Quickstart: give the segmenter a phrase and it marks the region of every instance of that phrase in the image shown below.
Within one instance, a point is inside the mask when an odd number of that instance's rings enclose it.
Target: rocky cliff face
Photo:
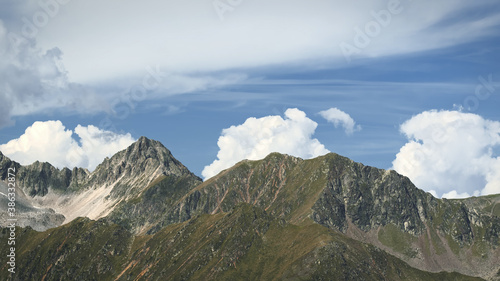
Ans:
[[[0,179],[3,181],[5,181],[8,176],[8,169],[11,168],[15,168],[17,171],[21,165],[18,163],[12,161],[7,157],[3,155],[1,151],[0,152]]]
[[[49,163],[35,162],[27,166],[23,166],[5,156],[0,151],[0,176],[2,181],[6,181],[8,170],[8,168],[16,168],[16,181],[18,186],[22,188],[23,192],[27,195],[32,197],[37,196],[45,196],[50,190],[65,191],[69,189],[69,188],[76,189],[83,184],[89,173],[88,170],[80,168],[74,168],[72,171],[67,168],[60,170],[54,167]]]
[[[171,152],[159,142],[142,137],[137,141],[126,149],[116,154],[110,159],[106,158],[89,177],[89,184],[95,186],[108,185],[116,182],[117,186],[112,193],[112,197],[117,197],[130,194],[131,190],[126,187],[134,186],[147,185],[161,175],[168,176],[172,175],[176,176],[193,175],[185,166],[172,156]]]

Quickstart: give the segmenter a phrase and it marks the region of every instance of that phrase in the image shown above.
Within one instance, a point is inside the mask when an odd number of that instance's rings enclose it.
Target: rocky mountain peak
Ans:
[[[6,156],[0,151],[0,164],[9,163],[11,162],[11,159],[10,159]]]
[[[188,174],[192,173],[180,162],[174,158],[172,154],[161,142],[149,139],[143,136],[139,138],[136,142],[132,144],[126,149],[114,155],[110,160],[113,162],[124,162],[131,166],[140,166],[138,167],[155,166],[161,170],[166,175],[174,174],[179,176],[188,173]]]
[[[169,175],[180,176],[187,175],[194,176],[183,164],[173,157],[172,153],[164,146],[160,142],[142,137],[127,148],[117,153],[110,158],[106,158],[96,169],[90,176],[90,185],[97,186],[107,185],[116,182],[118,187],[113,192],[114,196],[122,196],[129,193],[131,187],[144,187],[160,176],[171,176]],[[120,190],[120,192],[114,192]]]
[[[168,162],[175,160],[172,155],[170,151],[158,141],[152,140],[142,136],[136,142],[131,145],[124,151],[123,155],[118,156],[128,161],[141,162],[147,161],[149,159],[153,159],[157,160],[162,164],[169,164]]]

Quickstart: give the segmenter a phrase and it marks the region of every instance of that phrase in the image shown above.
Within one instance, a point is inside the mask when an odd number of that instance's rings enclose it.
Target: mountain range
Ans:
[[[392,171],[370,167],[333,153],[309,160],[276,153],[257,161],[244,160],[204,182],[184,166],[160,142],[141,137],[137,142],[104,161],[92,172],[79,168],[59,170],[48,163],[35,162],[24,167],[0,153],[0,206],[7,206],[7,172],[9,168],[16,168],[17,196],[16,262],[18,270],[15,274],[7,274],[7,258],[3,253],[0,258],[0,280],[500,280],[500,194],[456,200],[438,199],[419,189],[407,178]],[[1,224],[0,241],[7,241],[8,233],[6,207],[0,211]],[[7,253],[9,249],[7,242],[1,242],[0,252]]]

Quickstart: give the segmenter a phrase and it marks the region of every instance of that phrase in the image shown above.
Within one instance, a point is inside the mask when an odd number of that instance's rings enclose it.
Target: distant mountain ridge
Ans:
[[[278,217],[300,226],[313,222],[343,233],[352,238],[378,246],[421,269],[434,271],[447,270],[482,276],[500,270],[500,257],[500,217],[483,212],[479,209],[471,208],[461,200],[436,199],[430,194],[415,187],[408,178],[400,175],[393,171],[387,171],[363,165],[333,153],[310,160],[304,160],[290,156],[273,153],[263,160],[257,161],[243,161],[190,191],[171,211],[178,217],[186,219],[204,213],[228,212],[239,203],[251,204],[261,208],[274,217]]]
[[[22,231],[25,239],[36,239],[44,237],[53,243],[76,247],[81,243],[87,247],[103,247],[116,244],[115,254],[107,257],[114,263],[108,264],[103,259],[101,266],[108,268],[109,280],[135,278],[162,280],[167,276],[180,280],[231,280],[242,266],[256,280],[285,279],[326,280],[329,273],[350,278],[404,280],[409,278],[417,280],[475,280],[460,274],[450,275],[424,272],[454,271],[491,280],[500,280],[500,221],[498,204],[500,195],[459,200],[438,199],[414,186],[409,179],[394,172],[366,166],[333,153],[310,160],[274,153],[259,161],[243,161],[204,182],[185,167],[159,142],[142,137],[137,142],[104,161],[91,173],[84,169],[56,169],[47,163],[36,163],[23,167],[0,154],[0,168],[4,171],[11,166],[17,167],[20,187],[29,206],[25,225],[45,232]],[[47,256],[47,262],[63,259],[57,272],[52,272],[47,280],[56,280],[66,267],[73,268],[71,259],[86,259],[70,252]],[[86,239],[85,232],[77,231],[76,226],[105,233],[118,231],[123,238],[106,237],[106,243]],[[276,270],[259,272],[257,260],[267,260]],[[35,276],[48,269],[26,264]],[[269,250],[281,237],[288,237],[287,232],[296,234],[284,240],[277,249]],[[76,244],[62,234],[68,231],[79,237]],[[92,264],[79,276],[94,276]],[[317,237],[314,243],[301,240],[300,235]],[[157,263],[163,264],[164,274],[150,266]],[[164,248],[166,252],[159,258],[156,251]],[[375,264],[383,261],[387,271]],[[301,250],[288,250],[296,243]],[[276,263],[281,259],[290,260],[285,264]],[[345,272],[335,271],[340,267],[347,267]],[[41,248],[50,251],[50,243]],[[65,221],[66,225],[54,228]],[[42,213],[45,220],[39,220]]]

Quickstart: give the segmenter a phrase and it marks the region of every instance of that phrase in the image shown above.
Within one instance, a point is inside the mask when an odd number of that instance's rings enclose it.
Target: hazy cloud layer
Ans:
[[[478,2],[446,0],[439,1],[381,0],[376,1],[364,0],[354,2],[322,0],[307,2],[299,0],[253,1],[223,1],[227,7],[221,11],[217,1],[199,2],[145,0],[140,2],[130,0],[88,1],[47,0],[9,1],[2,3],[0,18],[0,128],[11,123],[11,117],[49,112],[55,109],[69,113],[89,113],[104,112],[115,114],[114,106],[118,103],[127,103],[131,109],[143,99],[159,99],[167,95],[199,91],[241,82],[249,68],[291,64],[317,67],[320,61],[335,67],[348,66],[347,62],[361,58],[408,54],[466,43],[497,34],[500,15],[494,0],[487,0]],[[481,17],[464,16],[466,12],[480,11]],[[238,75],[226,75],[223,71],[238,69]],[[139,87],[139,92],[129,93]],[[133,95],[140,98],[130,100]]]
[[[500,18],[495,0],[475,1],[443,0],[439,1],[383,0],[362,0],[353,2],[337,0],[321,0],[310,2],[298,0],[208,1],[190,2],[170,0],[166,1],[145,0],[140,2],[131,0],[85,1],[54,1],[41,2],[66,2],[57,6],[57,11],[42,28],[37,28],[36,36],[43,49],[58,47],[65,53],[65,62],[71,78],[78,82],[103,80],[135,74],[143,74],[145,66],[159,64],[167,71],[183,72],[222,70],[291,63],[326,58],[340,65],[346,64],[345,51],[340,46],[350,46],[350,59],[406,54],[446,47],[473,41],[496,34]],[[8,7],[14,15],[0,14],[17,23],[12,25],[16,32],[21,33],[26,23],[21,20],[23,16],[30,21],[37,12],[45,10],[38,0],[26,1],[25,8],[18,4]],[[466,15],[476,11],[481,12],[481,18]],[[221,11],[215,4],[221,2],[227,7]]]
[[[87,168],[91,171],[107,157],[114,155],[117,152],[126,148],[135,141],[130,134],[122,135],[107,131],[101,130],[94,126],[90,125],[86,127],[79,125],[74,129],[74,133],[78,136],[78,139],[74,137],[73,131],[65,128],[61,121],[47,121],[45,122],[36,122],[31,126],[27,128],[24,134],[17,139],[12,140],[5,144],[0,145],[0,150],[3,154],[16,161],[24,165],[30,164],[36,161],[48,162],[58,168],[69,167],[67,168],[80,167]]]
[[[360,125],[356,125],[356,123],[350,115],[336,108],[330,108],[330,109],[323,111],[319,112],[319,114],[329,122],[333,124],[334,124],[335,127],[341,126],[344,128],[345,132],[347,135],[351,135],[356,131],[362,130]]]
[[[450,198],[465,197],[473,195],[486,195],[500,192],[500,158],[498,154],[500,146],[500,122],[487,120],[478,115],[456,111],[427,111],[413,117],[401,125],[401,130],[408,139],[408,143],[403,146],[393,162],[393,168],[398,172],[409,177],[419,188],[429,191],[436,195]]]
[[[54,48],[44,51],[38,48],[34,39],[23,37],[8,30],[0,18],[0,128],[12,124],[11,117],[50,112],[55,109],[68,112],[90,113],[105,110],[106,103],[100,98],[80,85],[68,82],[67,73],[62,63],[62,53],[60,49]]]
[[[67,114],[92,114],[105,112],[114,117],[122,118],[124,109],[131,113],[138,103],[147,99],[157,99],[171,95],[193,92],[235,83],[245,79],[245,75],[232,74],[208,75],[188,75],[172,74],[165,72],[157,65],[144,67],[142,75],[135,79],[127,79],[120,81],[107,81],[113,86],[108,86],[105,90],[70,82],[63,61],[63,52],[58,48],[54,48],[44,51],[38,47],[37,40],[9,31],[0,18],[0,128],[13,124],[12,117],[39,114],[53,113],[54,110]]]
[[[303,158],[311,158],[323,155],[329,152],[318,140],[312,137],[317,127],[317,123],[307,117],[305,113],[297,109],[288,109],[285,113],[285,118],[278,116],[268,116],[260,118],[250,117],[243,124],[224,129],[218,141],[219,151],[217,155],[218,159],[206,167],[202,172],[203,177],[207,179],[216,175],[221,171],[230,167],[243,159],[257,160],[261,159],[273,152],[277,152],[291,155]]]

